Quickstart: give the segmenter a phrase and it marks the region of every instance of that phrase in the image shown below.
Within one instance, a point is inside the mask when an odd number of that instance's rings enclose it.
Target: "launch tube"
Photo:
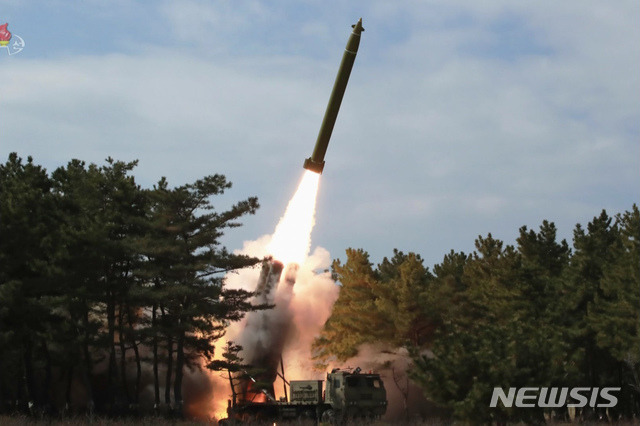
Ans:
[[[303,168],[321,174],[325,163],[324,159],[326,152],[348,81],[355,59],[359,46],[361,33],[363,30],[361,17],[358,22],[352,26],[353,30],[348,40],[324,116],[313,152],[312,156],[305,160]]]

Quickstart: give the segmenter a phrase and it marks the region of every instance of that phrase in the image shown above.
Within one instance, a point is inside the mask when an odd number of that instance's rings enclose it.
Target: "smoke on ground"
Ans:
[[[292,290],[286,283],[287,271],[286,266],[272,300],[277,305],[275,309],[251,314],[241,321],[230,325],[225,336],[216,345],[216,353],[219,358],[228,340],[248,348],[260,346],[256,344],[274,334],[284,338],[283,353],[284,368],[287,380],[310,379],[324,379],[326,372],[315,370],[310,347],[314,339],[318,336],[324,324],[331,314],[332,308],[338,296],[339,288],[332,279],[329,271],[331,260],[329,252],[318,246],[298,269]],[[408,352],[404,349],[381,344],[365,344],[360,347],[358,355],[344,362],[334,362],[328,368],[360,367],[364,371],[372,370],[380,373],[386,387],[389,404],[384,419],[388,421],[404,420],[442,416],[446,414],[423,396],[421,389],[408,378],[407,373],[411,362]],[[213,396],[208,405],[207,417],[226,417],[227,400],[232,397],[227,374],[209,372]],[[241,271],[226,278],[226,285],[230,288],[239,288],[255,292],[261,271],[258,267]],[[254,241],[245,242],[240,253],[258,257],[266,257],[270,236],[266,235]],[[276,379],[275,386],[276,398],[284,396],[282,380]],[[243,353],[246,361],[253,354]],[[270,323],[268,329],[257,325]],[[200,404],[200,412],[207,404]]]
[[[243,320],[229,325],[225,336],[216,343],[216,355],[220,357],[227,342],[232,341],[246,348],[256,348],[270,338],[282,338],[284,370],[287,380],[323,378],[324,373],[313,370],[311,347],[312,341],[320,332],[324,324],[330,315],[332,307],[338,296],[339,288],[331,278],[329,270],[331,259],[328,250],[318,247],[299,266],[295,275],[295,285],[291,286],[292,272],[291,266],[286,266],[279,283],[272,295],[272,301],[277,305],[274,309],[254,313],[246,316]],[[213,394],[208,416],[226,417],[227,400],[232,396],[227,376],[213,371],[209,375],[212,382]],[[228,275],[225,284],[229,288],[255,291],[261,272],[260,268],[252,268]],[[254,241],[245,242],[239,253],[260,257],[265,257],[272,236],[266,235]],[[282,383],[279,378],[275,384],[276,399],[284,395]],[[250,353],[239,354],[247,360],[255,355]],[[260,325],[269,324],[266,328]]]
[[[387,394],[388,405],[386,414],[382,417],[384,421],[416,421],[420,419],[446,417],[447,413],[425,398],[420,387],[411,381],[408,376],[408,372],[411,366],[411,359],[408,352],[405,348],[398,348],[383,344],[364,344],[359,347],[358,355],[343,362],[333,364],[329,368],[354,368],[359,367],[366,372],[370,370],[379,373],[384,383]]]

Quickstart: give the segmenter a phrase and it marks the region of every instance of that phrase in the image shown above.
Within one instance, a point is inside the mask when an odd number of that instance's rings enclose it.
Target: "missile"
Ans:
[[[348,40],[330,97],[320,129],[314,149],[311,157],[306,159],[303,166],[306,169],[321,174],[325,163],[324,159],[328,145],[351,72],[359,46],[361,32],[365,30],[362,26],[362,19],[360,18],[358,22],[352,26],[353,30]]]

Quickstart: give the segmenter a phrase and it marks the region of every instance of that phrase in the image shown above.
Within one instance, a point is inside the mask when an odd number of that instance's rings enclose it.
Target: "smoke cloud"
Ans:
[[[364,371],[373,371],[379,373],[384,383],[387,394],[388,405],[386,414],[383,416],[383,420],[396,422],[400,421],[404,422],[419,421],[426,418],[448,418],[448,413],[425,398],[421,388],[409,379],[408,374],[412,362],[408,352],[405,348],[399,348],[379,343],[377,344],[364,344],[359,347],[358,355],[344,362],[329,366],[333,368],[359,367]]]
[[[243,346],[244,350],[240,354],[246,362],[260,357],[266,341],[282,347],[282,355],[286,380],[309,379],[322,379],[325,373],[313,370],[311,346],[313,340],[320,332],[324,324],[331,314],[331,309],[338,296],[339,288],[332,279],[329,271],[331,260],[329,252],[318,246],[296,269],[294,263],[286,266],[275,288],[267,294],[260,294],[257,302],[265,301],[275,304],[274,309],[256,312],[248,315],[241,321],[229,325],[226,335],[216,343],[216,355],[220,357],[227,342],[232,341]],[[213,371],[209,376],[212,382],[213,396],[209,409],[208,417],[226,417],[227,400],[232,396],[227,376]],[[261,268],[257,267],[226,276],[225,284],[228,288],[255,291],[260,280]],[[267,248],[271,241],[271,235],[265,235],[253,241],[247,241],[237,253],[258,257],[267,257]],[[278,378],[274,384],[276,398],[284,396],[282,381]]]

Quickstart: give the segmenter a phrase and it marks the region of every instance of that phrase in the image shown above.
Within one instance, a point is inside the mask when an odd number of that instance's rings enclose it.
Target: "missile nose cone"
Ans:
[[[354,28],[353,33],[357,34],[359,35],[364,29],[362,25],[362,18],[360,18],[358,22],[356,24],[352,25],[352,28]]]

